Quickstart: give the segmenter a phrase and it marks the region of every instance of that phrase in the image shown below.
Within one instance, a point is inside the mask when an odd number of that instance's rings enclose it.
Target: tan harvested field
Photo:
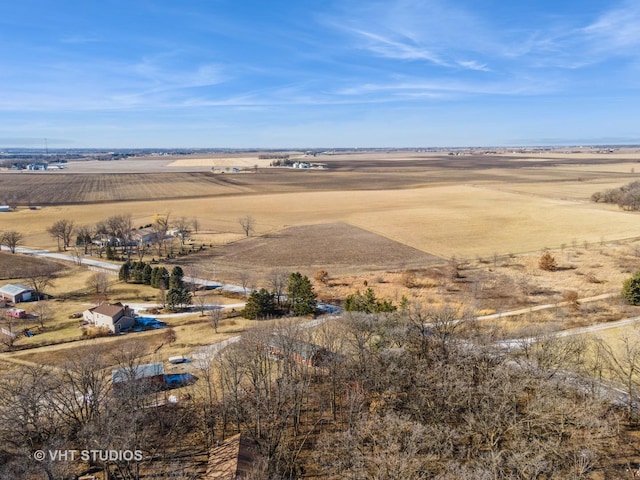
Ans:
[[[272,234],[291,226],[346,223],[390,239],[400,244],[440,257],[517,253],[558,247],[562,244],[619,240],[640,236],[636,214],[620,211],[613,207],[590,203],[588,198],[595,190],[622,185],[635,177],[622,173],[636,163],[639,157],[628,154],[628,165],[617,156],[576,154],[536,159],[529,156],[499,155],[453,156],[404,152],[395,154],[376,153],[309,157],[328,166],[327,171],[295,171],[291,169],[262,169],[256,174],[214,174],[206,172],[166,172],[172,162],[200,162],[202,158],[155,158],[97,162],[117,170],[110,174],[72,174],[76,163],[71,163],[68,171],[49,173],[0,173],[0,190],[7,195],[28,192],[45,202],[58,204],[35,210],[23,209],[0,216],[0,230],[19,224],[30,246],[53,247],[45,229],[58,218],[72,218],[79,224],[90,224],[119,212],[131,212],[136,226],[147,225],[157,213],[170,213],[173,218],[183,216],[199,218],[204,242],[217,243],[240,238],[239,217],[248,214],[256,218],[256,235]],[[138,170],[147,161],[149,173],[119,173]],[[309,239],[301,239],[310,251],[317,248]],[[76,162],[81,166],[91,162]]]

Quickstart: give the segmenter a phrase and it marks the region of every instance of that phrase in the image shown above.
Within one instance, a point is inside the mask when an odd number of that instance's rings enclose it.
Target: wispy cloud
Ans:
[[[584,35],[586,41],[590,43],[591,48],[598,51],[619,54],[625,54],[632,53],[639,56],[640,38],[640,5],[635,2],[625,2],[620,6],[605,13],[591,24],[582,29],[581,33]]]
[[[367,41],[362,47],[381,56],[388,58],[404,60],[424,60],[442,66],[448,66],[448,63],[432,52],[427,48],[414,44],[414,42],[406,40],[397,40],[375,33],[357,29],[353,29],[352,33],[358,35]]]

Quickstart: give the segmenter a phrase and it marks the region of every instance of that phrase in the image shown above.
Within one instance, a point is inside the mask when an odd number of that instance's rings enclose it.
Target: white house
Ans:
[[[104,303],[83,312],[83,317],[85,321],[98,327],[106,327],[113,333],[119,333],[128,330],[135,324],[134,315],[134,311],[127,306],[119,302],[114,304]]]

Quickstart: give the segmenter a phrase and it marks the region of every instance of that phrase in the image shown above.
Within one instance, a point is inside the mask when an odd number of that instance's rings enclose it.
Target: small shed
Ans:
[[[17,308],[10,308],[5,312],[6,316],[19,319],[26,318],[27,315],[25,310]]]
[[[0,212],[9,212],[10,210],[10,206],[8,205],[0,205]]]
[[[162,362],[145,364],[114,370],[112,372],[112,383],[115,388],[119,388],[133,384],[142,384],[152,390],[160,390],[165,386],[164,371],[164,366]]]

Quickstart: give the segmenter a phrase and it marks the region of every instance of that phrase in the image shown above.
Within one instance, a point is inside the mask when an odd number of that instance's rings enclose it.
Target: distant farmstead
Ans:
[[[35,295],[35,291],[31,288],[24,285],[18,284],[7,284],[0,288],[0,298],[15,303],[30,301],[36,300]]]

